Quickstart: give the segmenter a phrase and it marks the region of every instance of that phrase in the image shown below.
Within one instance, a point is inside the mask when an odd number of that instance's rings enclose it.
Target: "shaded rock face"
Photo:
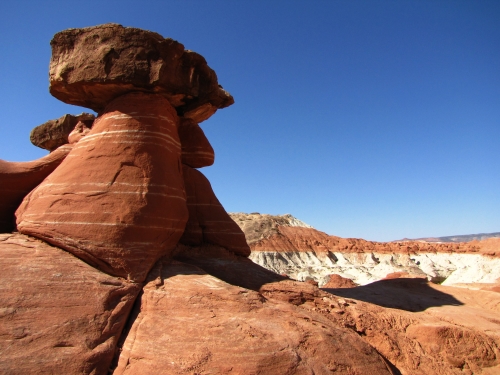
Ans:
[[[26,195],[45,179],[49,174],[55,170],[68,154],[73,147],[66,145],[59,148],[50,154],[37,160],[28,162],[11,162],[0,160],[0,233],[8,233],[15,229],[15,212]]]
[[[25,375],[52,374],[106,374],[113,358],[118,339],[128,317],[134,301],[140,290],[140,285],[128,282],[102,273],[66,252],[29,237],[19,234],[0,234],[0,333],[0,369],[2,374],[21,374]]]
[[[166,97],[182,116],[192,119],[198,123],[210,117],[217,109],[226,107],[234,102],[233,97],[219,86],[215,72],[209,68],[204,58],[195,52],[185,50],[182,44],[153,32],[114,24],[106,24],[98,26],[80,29],[68,29],[56,34],[51,42],[52,54],[50,65],[50,91],[53,96],[67,103],[90,108],[100,113],[111,100],[130,91],[143,91],[151,93],[158,93]]]
[[[182,163],[193,168],[200,168],[209,166],[214,163],[215,155],[212,147],[200,126],[192,120],[187,118],[181,118],[179,129],[179,136],[182,146]]]
[[[180,159],[181,149],[177,131],[178,119],[175,111],[163,96],[138,92],[121,96],[110,103],[96,121],[88,135],[78,142],[61,165],[25,199],[17,212],[17,228],[22,233],[32,235],[67,250],[109,274],[140,281],[144,279],[147,273],[156,260],[174,248],[182,234],[188,217]]]
[[[183,165],[183,173],[185,181],[189,214],[189,218],[183,235],[180,242],[187,245],[196,246],[206,243],[222,246],[238,255],[246,257],[250,255],[250,249],[245,240],[245,236],[238,226],[227,213],[214,194],[209,182],[201,172],[187,166]]]
[[[83,113],[79,115],[73,115],[67,114],[57,119],[48,121],[43,124],[36,127],[31,131],[30,138],[33,145],[51,151],[67,143],[75,143],[75,139],[73,142],[69,141],[69,136],[74,130],[76,125],[80,124],[79,132],[82,133],[88,131],[92,126],[95,116],[88,113]]]

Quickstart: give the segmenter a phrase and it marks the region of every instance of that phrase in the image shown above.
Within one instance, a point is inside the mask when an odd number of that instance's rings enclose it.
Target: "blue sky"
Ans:
[[[500,1],[355,1],[84,1],[26,1],[0,2],[0,38],[1,48],[0,71],[1,125],[0,158],[12,161],[32,160],[47,154],[29,143],[29,132],[34,126],[67,113],[78,114],[86,109],[65,104],[50,96],[48,89],[49,42],[55,33],[66,28],[91,26],[108,22],[152,30],[183,43],[186,48],[202,54],[218,75],[220,83],[236,98],[234,106],[221,110],[201,125],[216,151],[215,165],[201,170],[210,180],[217,196],[228,211],[291,214],[329,234],[383,241],[398,239],[500,231]]]

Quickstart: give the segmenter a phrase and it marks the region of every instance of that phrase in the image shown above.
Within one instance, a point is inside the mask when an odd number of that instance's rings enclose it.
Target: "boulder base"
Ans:
[[[18,234],[0,234],[0,326],[0,373],[10,375],[71,374],[106,375],[114,355],[117,342],[141,286],[121,279],[109,276],[97,270],[66,252],[24,235]]]
[[[250,249],[247,243],[243,232],[227,213],[216,197],[208,180],[201,172],[187,166],[183,165],[183,173],[185,181],[189,214],[189,219],[186,226],[185,231],[180,241],[183,244],[191,246],[198,246],[204,244],[212,244],[221,246],[238,255],[246,257],[250,255]]]
[[[392,374],[382,357],[370,346],[350,330],[337,327],[320,315],[306,311],[286,302],[267,300],[258,292],[228,284],[206,273],[202,269],[180,262],[174,262],[164,267],[160,262],[152,271],[137,308],[138,314],[129,331],[123,346],[114,375],[201,374],[284,374],[366,374]]]

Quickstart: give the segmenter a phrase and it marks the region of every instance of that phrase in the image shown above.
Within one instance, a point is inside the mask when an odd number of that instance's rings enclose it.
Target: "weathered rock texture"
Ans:
[[[156,260],[174,248],[183,232],[188,216],[180,159],[181,149],[177,131],[178,120],[175,110],[163,96],[138,92],[121,96],[110,103],[96,121],[88,135],[79,141],[61,165],[25,199],[17,212],[17,228],[22,233],[32,235],[67,250],[109,274],[142,281]]]
[[[128,282],[102,273],[66,252],[29,237],[19,234],[0,234],[0,372],[5,375],[76,374],[106,375],[113,358],[117,342],[139,290],[141,285]]]
[[[218,109],[231,105],[234,101],[231,95],[219,86],[215,72],[209,68],[204,58],[195,52],[185,50],[183,45],[169,38],[165,39],[159,34],[141,29],[124,27],[117,24],[107,24],[98,26],[80,29],[70,29],[57,33],[51,42],[52,54],[50,65],[50,93],[64,102],[90,108],[100,113],[109,102],[119,96],[132,91],[141,91],[160,94],[167,98],[180,115],[192,119],[198,123],[208,118]]]
[[[144,294],[136,304],[134,318],[130,321],[122,342],[115,374],[154,374],[158,373],[201,374],[284,374],[323,373],[353,374],[382,373],[412,375],[496,374],[500,369],[500,322],[498,318],[500,297],[498,293],[446,287],[429,283],[423,279],[396,279],[380,281],[363,287],[321,290],[311,284],[287,280],[217,246],[190,248],[182,245],[173,264],[168,260],[161,260],[150,273]],[[357,338],[369,344],[376,352],[360,343]],[[384,365],[373,355],[380,352]]]
[[[69,136],[78,124],[80,123],[82,128],[81,128],[80,132],[84,132],[84,128],[90,129],[95,119],[94,115],[87,113],[83,113],[79,115],[73,115],[67,114],[57,119],[48,121],[43,124],[36,127],[31,131],[30,138],[33,145],[52,151],[61,146],[68,143],[76,143],[68,141]]]
[[[268,299],[258,292],[228,284],[206,273],[200,268],[179,262],[164,266],[160,265],[152,271],[140,301],[140,312],[131,327],[123,346],[115,374],[280,374],[353,374],[357,373],[392,374],[382,357],[351,330],[339,327],[326,318],[312,311],[306,311],[284,301]]]
[[[179,129],[179,136],[182,147],[182,163],[193,168],[199,168],[209,166],[214,163],[215,154],[213,149],[200,126],[192,120],[187,118],[181,118]]]
[[[331,274],[336,274],[352,280],[357,284],[365,284],[382,279],[395,272],[405,273],[414,277],[423,277],[446,285],[470,283],[495,284],[500,277],[500,239],[494,238],[466,243],[432,243],[405,241],[401,242],[379,243],[360,239],[342,238],[325,234],[310,227],[301,226],[300,222],[288,215],[280,216],[253,214],[230,214],[243,230],[252,251],[250,258],[257,263],[279,274],[286,274],[294,279],[301,280],[312,278],[322,285],[328,282]]]
[[[204,243],[219,245],[239,255],[246,256],[250,255],[250,249],[245,239],[243,232],[227,213],[214,194],[209,182],[203,174],[197,170],[184,165],[183,168],[187,197],[187,201],[189,212],[189,218],[183,235],[180,242],[187,245],[198,246]]]
[[[0,160],[0,233],[8,233],[14,230],[15,226],[15,218],[14,213],[21,203],[24,197],[47,177],[64,159],[71,149],[71,146],[63,146],[46,156],[34,161],[26,162],[11,162]]]

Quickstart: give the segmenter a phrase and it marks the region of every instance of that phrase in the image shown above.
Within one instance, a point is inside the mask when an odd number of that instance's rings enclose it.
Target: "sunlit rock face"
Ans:
[[[287,301],[265,298],[260,292],[229,284],[207,273],[201,268],[181,262],[175,262],[167,265],[159,264],[152,271],[138,304],[137,317],[133,323],[121,350],[115,375],[139,374],[143,375],[196,373],[207,374],[329,374],[333,371],[342,374],[367,373],[392,375],[381,355],[351,330],[341,327],[319,313],[302,309]],[[317,288],[288,281],[265,285],[267,295],[285,293],[296,298],[302,295],[319,293]],[[233,258],[226,264],[239,271],[250,267]]]
[[[177,132],[178,118],[175,110],[163,96],[138,92],[121,96],[111,102],[97,119],[91,131],[77,143],[61,165],[26,198],[17,212],[17,228],[22,233],[32,235],[69,251],[109,274],[142,281],[156,260],[174,248],[183,232],[188,215],[180,158],[181,148]]]
[[[116,345],[140,289],[141,285],[108,275],[99,271],[68,253],[43,242],[21,234],[0,234],[0,321],[0,369],[2,374],[20,374],[27,375],[50,374],[107,374],[115,353]]]

